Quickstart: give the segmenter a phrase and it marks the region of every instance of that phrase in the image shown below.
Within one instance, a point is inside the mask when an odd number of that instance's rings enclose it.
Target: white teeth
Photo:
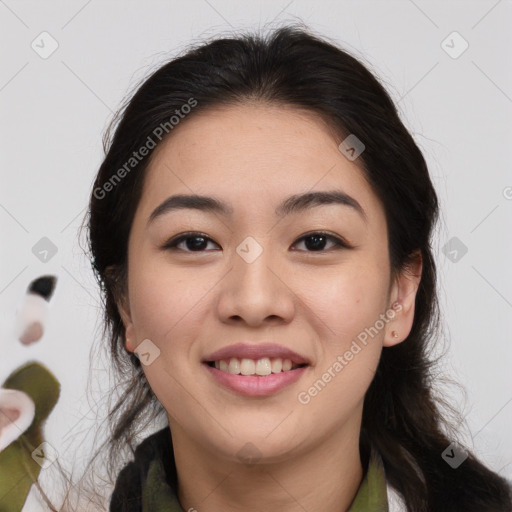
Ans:
[[[283,360],[281,359],[274,359],[272,362],[271,369],[272,373],[278,373],[282,371],[283,365]]]
[[[253,360],[245,358],[241,360],[240,369],[242,375],[254,375],[256,366],[255,362]]]
[[[256,374],[261,376],[268,375],[271,373],[271,363],[269,358],[262,358],[257,361],[255,371]]]
[[[255,375],[264,376],[283,371],[290,371],[293,365],[290,359],[273,358],[272,360],[267,357],[258,360],[254,360],[246,358],[239,359],[237,358],[230,358],[230,360],[224,360],[214,361],[215,368],[234,374],[241,374],[246,376]]]
[[[241,373],[240,368],[240,362],[239,360],[235,358],[231,358],[228,368],[228,372],[234,374],[239,374]]]

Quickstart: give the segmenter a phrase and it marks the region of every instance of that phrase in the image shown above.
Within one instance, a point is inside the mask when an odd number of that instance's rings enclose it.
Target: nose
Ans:
[[[217,310],[220,320],[226,323],[238,324],[243,323],[251,327],[258,327],[262,325],[277,325],[290,323],[294,315],[296,298],[288,282],[290,278],[289,272],[284,272],[284,265],[278,265],[276,259],[271,257],[270,250],[263,248],[261,254],[253,261],[246,259],[238,254],[234,255],[232,269],[222,281],[217,304]]]

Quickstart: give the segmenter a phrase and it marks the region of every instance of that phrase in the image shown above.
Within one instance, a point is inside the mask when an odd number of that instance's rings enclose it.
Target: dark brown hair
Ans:
[[[212,107],[257,101],[273,106],[285,105],[315,112],[336,130],[340,140],[353,133],[367,146],[356,162],[384,206],[389,233],[388,250],[394,275],[406,270],[419,251],[424,265],[416,297],[414,323],[407,339],[393,347],[385,347],[373,380],[365,396],[360,443],[371,440],[382,455],[389,484],[403,496],[409,512],[499,511],[512,510],[512,504],[506,480],[486,467],[471,453],[457,469],[450,467],[440,455],[455,439],[462,420],[446,401],[434,394],[433,381],[437,377],[432,349],[439,337],[440,318],[436,286],[436,269],[431,246],[433,231],[439,215],[438,200],[422,153],[400,119],[395,105],[377,78],[357,59],[336,45],[302,27],[286,26],[265,35],[246,34],[203,42],[161,66],[145,80],[118,113],[104,139],[105,158],[96,177],[90,199],[87,228],[91,262],[104,298],[104,330],[117,380],[124,391],[110,411],[111,437],[107,440],[109,473],[114,480],[119,467],[121,448],[133,450],[137,432],[162,414],[163,409],[146,381],[138,358],[125,349],[124,328],[116,305],[126,297],[127,273],[127,242],[152,152],[129,167],[126,162],[151,138],[159,144],[173,133],[171,117],[185,112],[183,105],[196,104],[179,122],[186,123],[188,118]],[[157,140],[155,129],[167,125],[164,138]],[[456,428],[441,409],[442,405],[456,418]]]

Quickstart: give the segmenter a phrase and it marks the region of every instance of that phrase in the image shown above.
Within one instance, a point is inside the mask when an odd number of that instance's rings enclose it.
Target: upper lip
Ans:
[[[241,343],[236,344],[224,347],[210,354],[202,359],[202,362],[209,362],[223,360],[228,360],[231,358],[259,360],[266,357],[271,358],[291,359],[292,364],[311,364],[308,358],[301,355],[284,346],[270,343],[249,344]]]

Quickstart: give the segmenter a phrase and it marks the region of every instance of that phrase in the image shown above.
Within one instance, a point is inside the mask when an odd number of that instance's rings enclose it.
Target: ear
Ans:
[[[119,275],[119,269],[115,266],[108,266],[105,271],[105,280],[107,281],[107,285],[111,287],[112,293],[116,302],[117,308],[125,329],[125,348],[130,352],[134,352],[136,345],[136,341],[135,330],[130,310],[127,286],[123,285],[123,280],[127,277]]]
[[[130,352],[134,352],[136,345],[135,338],[136,340],[134,324],[132,320],[127,297],[126,300],[121,301],[118,305],[118,310],[123,322],[125,329],[125,348]]]
[[[413,324],[415,307],[415,299],[421,278],[422,270],[422,259],[420,251],[414,251],[412,260],[407,266],[396,278],[392,284],[389,296],[390,298],[389,308],[395,310],[395,316],[386,325],[383,346],[387,347],[396,345],[406,339],[410,332]],[[396,338],[393,333],[397,334]]]

